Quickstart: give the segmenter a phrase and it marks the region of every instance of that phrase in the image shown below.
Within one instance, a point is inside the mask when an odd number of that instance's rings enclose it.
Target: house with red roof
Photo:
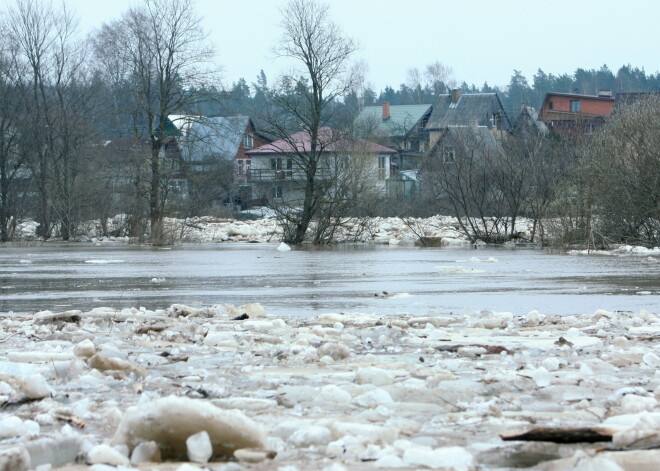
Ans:
[[[247,151],[246,155],[251,159],[251,167],[247,176],[248,183],[252,185],[253,198],[262,198],[274,202],[294,203],[302,198],[307,181],[310,161],[314,160],[316,169],[314,176],[316,182],[327,185],[329,190],[340,181],[343,172],[355,171],[359,167],[365,178],[372,180],[375,187],[384,194],[386,181],[390,177],[391,165],[390,159],[397,153],[395,150],[373,142],[349,136],[329,127],[324,127],[319,130],[319,135],[316,141],[316,148],[312,149],[312,140],[308,131],[301,131],[286,137]]]

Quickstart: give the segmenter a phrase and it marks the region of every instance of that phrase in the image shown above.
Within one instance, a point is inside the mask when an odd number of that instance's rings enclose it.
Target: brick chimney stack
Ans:
[[[390,103],[388,102],[383,102],[382,105],[382,117],[383,121],[390,119],[391,115],[390,114]]]
[[[462,92],[461,91],[460,89],[452,89],[451,94],[451,104],[452,102],[454,104],[458,102]]]

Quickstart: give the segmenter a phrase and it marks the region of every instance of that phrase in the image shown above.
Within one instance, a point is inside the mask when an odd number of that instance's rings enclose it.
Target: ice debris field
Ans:
[[[247,470],[326,470],[407,469],[496,470],[527,468],[538,470],[660,470],[660,358],[656,349],[660,338],[660,314],[649,312],[611,312],[602,310],[572,317],[534,311],[522,316],[492,311],[385,316],[361,313],[326,313],[313,318],[272,318],[258,302],[241,306],[221,305],[202,308],[174,305],[165,310],[98,308],[90,311],[42,312],[31,315],[5,313],[0,320],[0,471],[87,469],[98,471],[142,469],[243,471]]]

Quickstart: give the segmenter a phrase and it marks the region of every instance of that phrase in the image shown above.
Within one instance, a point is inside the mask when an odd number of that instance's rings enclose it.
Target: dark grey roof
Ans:
[[[457,102],[452,104],[452,94],[440,95],[437,102],[434,106],[431,114],[425,128],[427,130],[435,130],[455,126],[480,126],[493,127],[495,120],[494,115],[499,114],[501,120],[501,127],[504,129],[510,129],[510,124],[508,118],[496,93],[479,93],[477,94],[461,94]]]
[[[233,160],[240,146],[250,118],[245,116],[238,116],[234,117],[189,117],[190,120],[182,130],[183,135],[178,139],[184,159],[190,162],[201,162],[211,160]]]

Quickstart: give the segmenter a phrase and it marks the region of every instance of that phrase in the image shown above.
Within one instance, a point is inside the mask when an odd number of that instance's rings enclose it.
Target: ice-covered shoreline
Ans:
[[[375,243],[396,245],[401,244],[414,244],[421,237],[427,237],[439,245],[468,244],[468,239],[460,229],[457,218],[439,215],[422,219],[392,217],[388,218],[377,217],[358,220],[347,220],[337,229],[336,238],[337,243],[350,242]],[[260,243],[279,242],[283,231],[275,218],[267,217],[244,220],[230,219],[202,216],[182,220],[166,218],[165,225],[174,234],[173,239],[178,242],[207,243],[236,242],[253,242]],[[95,243],[114,242],[129,242],[128,237],[103,237],[99,221],[90,221],[82,225],[78,239],[82,241],[90,241]],[[31,219],[19,225],[18,236],[20,240],[35,239],[37,223]],[[520,219],[515,229],[524,235],[531,232],[532,221]],[[110,229],[120,226],[124,220],[125,216],[118,216],[107,221]]]
[[[364,243],[400,245],[466,246],[470,244],[468,237],[461,231],[459,221],[456,217],[436,215],[428,218],[375,217],[359,220],[348,220],[341,225],[335,236],[335,243]],[[175,234],[171,240],[176,243],[280,243],[282,230],[274,217],[264,217],[248,220],[226,219],[207,216],[202,216],[181,220],[167,218],[165,222],[170,231]],[[567,251],[571,255],[640,256],[660,256],[660,247],[649,248],[640,246],[620,245],[608,250],[581,249]],[[82,225],[80,236],[76,240],[101,245],[112,243],[129,243],[130,239],[126,237],[103,236],[99,221],[90,221]],[[515,231],[518,235],[517,242],[530,240],[533,229],[533,221],[525,218],[518,218]],[[35,235],[37,223],[31,219],[20,224],[18,228],[18,240],[37,240]],[[111,229],[124,223],[125,216],[120,215],[107,221]],[[513,247],[517,245],[513,240],[504,244]]]
[[[492,312],[401,314],[392,316],[358,313],[326,313],[313,318],[270,318],[259,303],[236,307],[225,305],[197,308],[175,305],[166,310],[97,308],[91,311],[43,312],[31,316],[3,315],[0,319],[0,470],[20,470],[45,464],[71,467],[76,459],[95,464],[97,471],[110,470],[98,463],[127,467],[175,469],[194,456],[198,466],[224,470],[259,469],[301,470],[310,469],[511,469],[525,465],[544,470],[589,469],[656,470],[660,461],[660,430],[660,358],[655,351],[660,334],[660,312],[596,312],[573,317],[533,311],[523,316]],[[569,432],[577,427],[600,431],[613,441],[571,444],[504,440],[500,437],[541,427]],[[203,446],[235,440],[250,449],[235,453],[239,463],[204,462]],[[230,424],[225,430],[207,430],[209,437],[197,434],[188,447],[185,441],[205,422],[194,414],[201,407],[217,421]],[[165,437],[149,432],[160,425],[183,432]],[[159,453],[175,461],[155,463]],[[146,431],[140,429],[140,421],[150,421]]]

